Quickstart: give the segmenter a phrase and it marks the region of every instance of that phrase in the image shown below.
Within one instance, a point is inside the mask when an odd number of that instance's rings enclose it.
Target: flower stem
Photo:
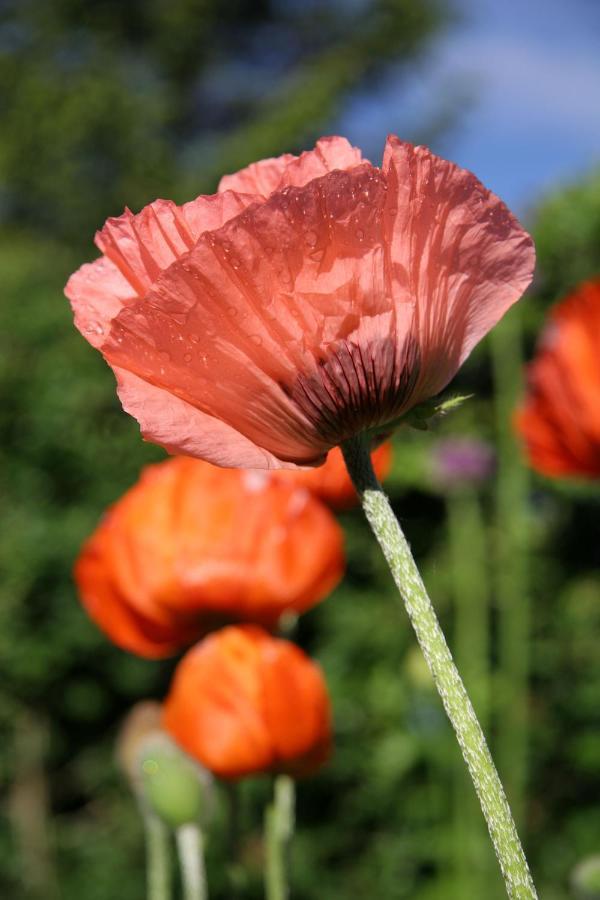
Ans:
[[[494,381],[494,398],[498,452],[498,470],[496,500],[496,532],[495,536],[496,592],[498,607],[498,623],[500,679],[498,687],[498,731],[497,752],[498,766],[505,782],[517,823],[522,827],[527,783],[528,736],[529,639],[531,610],[529,567],[531,545],[527,515],[529,476],[510,425],[515,404],[522,387],[523,353],[523,340],[520,310],[516,309],[490,334]]]
[[[294,782],[289,776],[280,775],[275,778],[273,802],[267,807],[265,817],[266,868],[265,875],[266,900],[285,900],[289,897],[288,874],[288,862],[289,848],[294,829],[294,811],[295,799]]]
[[[184,900],[207,900],[208,895],[206,875],[204,861],[204,842],[201,828],[197,824],[189,823],[179,827],[176,832],[176,840],[179,859]]]
[[[143,811],[143,819],[145,832],[146,850],[147,900],[171,900],[171,876],[170,869],[169,832],[164,823],[155,815],[148,811]]]
[[[349,473],[360,497],[366,517],[381,547],[406,608],[458,741],[477,793],[504,878],[508,897],[512,900],[535,900],[537,895],[506,798],[482,731],[451,654],[406,539],[372,467],[367,439],[362,435],[344,442],[342,449]]]
[[[453,642],[456,661],[474,705],[481,725],[485,730],[488,720],[490,689],[490,628],[489,605],[490,594],[487,559],[487,533],[479,498],[472,486],[464,485],[449,491],[447,498],[447,524],[450,576],[454,610]],[[482,897],[491,894],[489,864],[494,861],[484,845],[487,839],[475,796],[468,791],[468,775],[458,757],[454,767],[455,784],[454,805],[455,835],[455,860],[457,875],[458,897]],[[469,548],[468,558],[463,550]]]

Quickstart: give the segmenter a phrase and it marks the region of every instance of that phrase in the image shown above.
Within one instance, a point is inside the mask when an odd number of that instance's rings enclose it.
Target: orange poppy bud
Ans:
[[[329,452],[325,463],[321,466],[309,469],[283,469],[275,470],[276,477],[282,480],[305,488],[325,502],[334,509],[340,510],[349,509],[358,502],[357,495],[348,473],[340,448],[336,447]],[[387,442],[378,447],[372,454],[372,460],[375,471],[380,480],[384,479],[390,470],[392,462],[392,445]]]
[[[180,457],[144,469],[139,481],[110,510],[84,546],[75,567],[75,578],[83,604],[92,618],[116,644],[139,655],[154,658],[167,656],[223,623],[247,621],[274,628],[283,612],[303,613],[332,591],[342,575],[344,564],[341,529],[328,509],[304,489],[278,482],[270,473],[219,469],[202,461]]]
[[[253,773],[274,771],[297,775],[309,774],[321,765],[329,755],[331,743],[330,703],[321,671],[297,646],[287,640],[277,639],[255,626],[227,627],[208,637],[188,652],[177,667],[171,689],[163,707],[163,726],[185,750],[218,776],[227,779],[236,779]]]

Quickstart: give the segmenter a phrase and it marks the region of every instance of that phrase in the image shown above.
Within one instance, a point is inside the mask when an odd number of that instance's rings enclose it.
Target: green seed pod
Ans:
[[[212,798],[211,789],[212,776],[178,747],[161,727],[162,705],[153,701],[144,701],[135,705],[125,720],[117,741],[117,761],[128,780],[142,808],[160,817],[166,824],[175,829],[189,823],[205,824],[210,815]]]
[[[143,799],[148,805],[166,824],[175,829],[185,824],[205,822],[210,811],[210,775],[193,761],[174,744],[166,734],[152,734],[143,742],[138,757],[138,761]]]

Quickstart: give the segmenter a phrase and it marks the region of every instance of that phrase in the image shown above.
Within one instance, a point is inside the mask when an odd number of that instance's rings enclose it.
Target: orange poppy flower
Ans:
[[[252,621],[272,628],[285,611],[301,613],[320,601],[337,585],[344,567],[341,530],[329,510],[306,490],[276,481],[270,473],[220,469],[202,461],[180,457],[146,468],[139,481],[110,510],[84,546],[75,567],[75,578],[82,601],[91,618],[121,647],[148,658],[168,656],[216,626],[227,622]]]
[[[470,173],[420,147],[389,137],[381,168],[372,165],[342,137],[322,138],[312,152],[262,161],[222,180],[218,193],[180,206],[160,199],[140,212],[108,220],[95,239],[104,256],[73,274],[65,290],[74,308],[76,325],[115,370],[122,406],[139,420],[144,436],[173,452],[187,453],[227,467],[270,468],[319,465],[329,450],[365,429],[385,436],[409,409],[443,390],[473,348],[527,288],[534,265],[533,243],[506,206]]]
[[[204,766],[222,778],[233,779],[259,772],[274,771],[297,775],[310,774],[328,758],[331,744],[330,703],[321,670],[293,643],[272,636],[256,626],[231,626],[211,635],[189,651],[177,666],[169,694],[164,704],[163,725],[174,739]]]
[[[517,428],[524,439],[530,465],[541,473],[550,476],[580,476],[588,478],[600,478],[600,358],[598,352],[598,341],[600,333],[600,279],[583,284],[552,310],[534,359],[527,369],[527,388],[524,402],[516,417]]]
[[[305,488],[336,510],[349,509],[358,502],[356,491],[348,474],[340,448],[336,447],[330,451],[324,464],[318,467],[289,470],[285,469],[273,470],[273,474],[279,479]],[[372,452],[373,466],[379,480],[383,480],[390,471],[392,460],[392,445],[387,441]]]

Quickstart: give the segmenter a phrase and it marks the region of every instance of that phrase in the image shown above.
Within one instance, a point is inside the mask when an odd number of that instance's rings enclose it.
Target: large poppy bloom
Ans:
[[[228,627],[211,635],[189,651],[178,665],[164,707],[163,722],[166,729],[185,750],[218,776],[231,780],[254,773],[273,771],[297,775],[309,774],[327,759],[331,743],[330,703],[321,671],[297,646],[288,641],[274,638],[259,627]]]
[[[75,577],[82,601],[91,618],[121,647],[148,658],[168,656],[216,626],[227,622],[252,621],[272,628],[285,611],[302,613],[326,596],[335,586],[343,573],[342,532],[329,510],[302,488],[277,482],[270,473],[220,469],[199,460],[180,457],[146,468],[139,481],[111,508],[83,548],[75,567]]]
[[[381,168],[371,165],[342,137],[320,139],[313,151],[263,161],[222,179],[218,194],[180,206],[159,199],[138,214],[108,220],[95,239],[104,256],[74,273],[65,290],[74,308],[76,325],[115,370],[122,406],[139,420],[144,436],[168,448],[222,465],[252,468],[321,464],[330,449],[367,428],[386,434],[408,409],[443,390],[475,345],[521,295],[531,279],[534,262],[533,243],[506,206],[468,171],[392,136],[388,139]]]
[[[523,405],[517,414],[517,427],[523,437],[531,465],[542,474],[553,476],[580,476],[590,478],[600,478],[600,363],[599,348],[600,326],[600,280],[585,283],[552,310],[548,324],[542,334],[537,352],[527,371],[527,390]]]

